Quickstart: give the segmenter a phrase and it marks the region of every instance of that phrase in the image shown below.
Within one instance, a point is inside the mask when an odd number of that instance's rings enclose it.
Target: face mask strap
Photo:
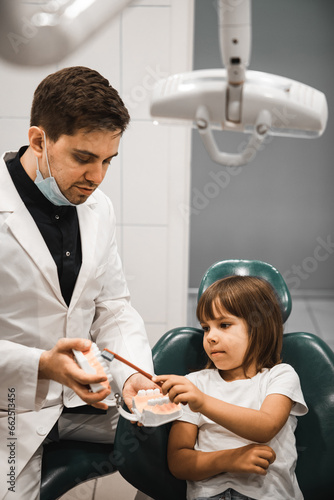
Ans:
[[[49,176],[52,177],[51,171],[49,163],[48,155],[47,150],[46,139],[46,135],[44,130],[42,130],[44,137],[45,147],[46,159],[48,168]]]
[[[43,133],[44,137],[45,149],[46,159],[49,175],[49,177],[52,177],[49,161],[48,157],[46,141],[46,136],[45,131],[41,129]],[[40,172],[38,157],[36,157],[37,166],[37,170]]]

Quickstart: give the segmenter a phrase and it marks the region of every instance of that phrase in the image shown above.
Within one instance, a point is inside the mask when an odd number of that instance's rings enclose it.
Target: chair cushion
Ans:
[[[82,482],[100,476],[113,473],[117,470],[117,464],[120,459],[113,451],[113,445],[64,440],[50,443],[44,446],[42,466],[42,474],[41,493],[40,500],[55,500],[72,488]]]

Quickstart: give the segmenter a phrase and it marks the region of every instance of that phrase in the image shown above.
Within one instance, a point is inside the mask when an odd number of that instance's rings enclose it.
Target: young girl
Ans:
[[[174,423],[170,433],[168,449],[168,461],[171,472],[178,478],[187,480],[187,500],[219,499],[298,500],[303,499],[295,474],[297,456],[294,432],[297,422],[296,416],[304,415],[307,411],[298,376],[290,365],[282,363],[280,359],[283,331],[281,312],[274,292],[268,282],[259,278],[244,276],[232,276],[215,282],[202,295],[197,306],[197,316],[204,330],[203,345],[209,359],[206,369],[182,377],[173,375],[156,376],[155,381],[164,381],[162,389],[174,403],[186,403],[183,416]]]

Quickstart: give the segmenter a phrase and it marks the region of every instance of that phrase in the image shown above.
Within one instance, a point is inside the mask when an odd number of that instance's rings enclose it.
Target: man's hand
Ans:
[[[91,345],[91,341],[86,339],[73,339],[61,338],[51,350],[43,352],[40,358],[38,379],[42,379],[53,380],[72,389],[80,398],[88,404],[101,409],[108,409],[108,405],[99,402],[109,395],[111,391],[110,387],[102,390],[96,393],[91,392],[88,384],[93,383],[98,383],[107,381],[107,376],[94,375],[85,373],[77,364],[74,359],[72,348],[81,351],[85,351],[89,349]]]
[[[228,469],[223,471],[227,472],[252,473],[266,476],[269,465],[275,461],[276,455],[273,449],[267,445],[257,444],[251,444],[243,447],[237,448],[229,451],[231,454],[229,461]]]
[[[146,377],[139,373],[135,373],[129,377],[126,381],[123,387],[123,398],[125,403],[131,411],[132,409],[132,398],[137,395],[139,390],[144,390],[160,388]]]

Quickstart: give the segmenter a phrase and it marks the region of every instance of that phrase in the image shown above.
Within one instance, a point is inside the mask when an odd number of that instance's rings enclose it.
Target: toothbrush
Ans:
[[[106,348],[105,347],[101,354],[102,357],[111,362],[114,358],[129,366],[146,377],[152,381],[153,375],[150,374],[146,372],[129,361],[117,354],[113,352]],[[162,386],[162,382],[153,382],[157,385]]]

